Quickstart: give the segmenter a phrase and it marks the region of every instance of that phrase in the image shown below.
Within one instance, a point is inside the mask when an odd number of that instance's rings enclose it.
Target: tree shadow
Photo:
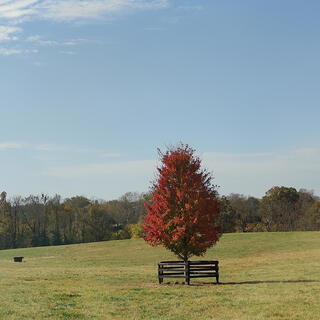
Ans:
[[[254,280],[252,281],[228,282],[218,282],[220,283],[212,282],[191,282],[189,286],[212,286],[210,285],[218,286],[223,285],[221,286],[228,285],[244,285],[265,284],[276,284],[297,283],[320,283],[320,280],[264,280],[262,281]],[[167,286],[188,285],[184,282],[174,281],[168,281],[170,282],[165,282],[160,285],[162,286]],[[152,286],[157,286],[159,285],[153,283]]]
[[[320,283],[320,280],[263,280],[261,281],[255,280],[251,281],[247,281],[233,282],[218,282],[220,283],[212,282],[198,282],[190,283],[190,286],[196,286],[215,285],[245,285],[264,284],[274,284],[299,283]],[[179,284],[177,283],[167,283],[170,284]]]
[[[233,282],[220,282],[220,285],[240,285],[261,284],[273,284],[280,283],[278,284],[285,283],[313,283],[320,282],[320,280],[265,280],[261,281],[251,281]]]

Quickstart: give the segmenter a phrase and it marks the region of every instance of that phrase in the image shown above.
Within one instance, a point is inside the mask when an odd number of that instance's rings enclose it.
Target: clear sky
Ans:
[[[0,189],[8,191],[9,196],[45,193],[67,196],[79,195],[107,199],[117,198],[128,191],[147,191],[154,176],[157,156],[156,150],[181,141],[195,148],[206,166],[213,172],[220,194],[239,193],[261,197],[273,185],[282,185],[310,189],[320,196],[320,132],[319,128],[320,108],[320,1],[274,0],[263,1],[171,0],[0,0]]]

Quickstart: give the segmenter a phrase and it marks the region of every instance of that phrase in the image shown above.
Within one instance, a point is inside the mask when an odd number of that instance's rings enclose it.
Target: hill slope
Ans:
[[[320,232],[295,232],[293,233],[269,233],[225,234],[215,248],[210,249],[204,258],[220,260],[220,278],[222,285],[203,284],[194,280],[192,286],[167,284],[158,286],[156,276],[157,272],[156,265],[158,261],[175,258],[162,248],[151,248],[141,240],[126,240],[64,246],[21,249],[0,251],[0,319],[167,319],[319,319],[320,309]],[[24,263],[12,263],[12,256],[25,256]]]

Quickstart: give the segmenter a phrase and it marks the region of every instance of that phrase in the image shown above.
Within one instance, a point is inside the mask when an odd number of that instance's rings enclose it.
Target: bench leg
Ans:
[[[163,280],[163,277],[161,277],[163,274],[162,266],[159,264],[158,265],[158,278],[159,284],[162,284]]]

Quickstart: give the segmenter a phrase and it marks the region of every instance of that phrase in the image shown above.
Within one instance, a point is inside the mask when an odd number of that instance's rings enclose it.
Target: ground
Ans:
[[[142,240],[126,240],[53,247],[32,248],[0,251],[0,319],[157,319],[290,319],[320,319],[320,232],[294,232],[292,233],[263,233],[225,234],[214,248],[210,249],[202,259],[220,260],[220,277],[221,285],[216,285],[207,280],[192,280],[192,285],[188,286],[165,279],[165,284],[157,285],[157,261],[176,258],[164,249],[150,247]],[[24,263],[13,263],[13,256],[25,256]]]

